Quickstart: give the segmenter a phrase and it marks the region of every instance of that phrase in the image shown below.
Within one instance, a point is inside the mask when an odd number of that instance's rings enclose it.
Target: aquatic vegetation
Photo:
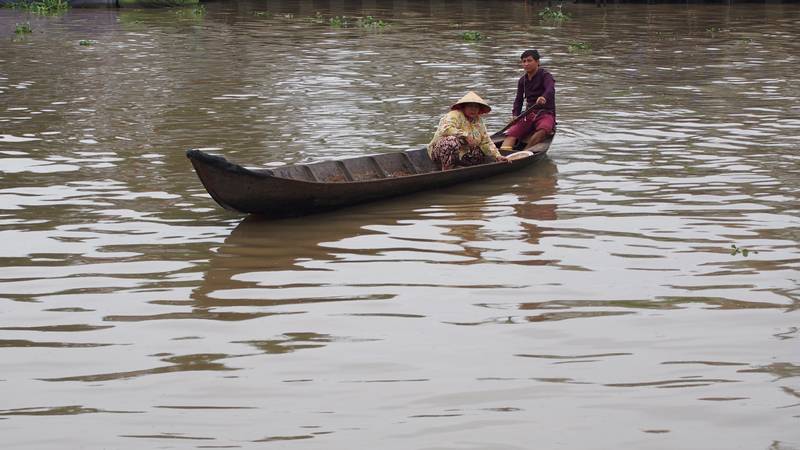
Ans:
[[[573,41],[568,43],[568,48],[569,52],[587,52],[592,50],[590,44],[583,42]]]
[[[465,31],[461,33],[461,37],[466,41],[479,41],[483,39],[484,39],[484,37],[480,32],[476,31]]]
[[[9,3],[8,6],[15,9],[22,9],[35,14],[46,15],[54,15],[63,13],[70,8],[67,0],[19,0],[14,2]]]
[[[260,17],[265,17],[269,18],[273,16],[273,13],[268,11],[256,11],[252,14],[255,16]]]
[[[384,20],[377,19],[372,16],[368,15],[357,20],[356,25],[361,28],[376,29],[382,29],[388,26],[388,23],[383,21]]]
[[[350,26],[350,22],[348,21],[347,17],[343,16],[334,16],[329,19],[330,26],[334,28],[345,28]]]
[[[743,39],[738,39],[737,41],[739,44],[748,45],[754,42],[752,38],[741,38]]]
[[[368,30],[381,30],[389,26],[389,23],[371,16],[358,17],[358,18],[343,16],[334,16],[329,19],[330,26],[334,28],[345,28],[356,27]]]
[[[204,5],[199,4],[192,7],[193,8],[188,8],[180,9],[175,12],[177,16],[189,18],[200,19],[204,17],[207,11]]]
[[[19,35],[32,33],[32,30],[29,22],[28,22],[20,24],[18,22],[15,27],[15,34]]]
[[[677,37],[674,32],[663,32],[659,31],[655,33],[655,38],[665,40],[670,39],[676,39]]]
[[[309,19],[312,23],[319,24],[323,24],[326,22],[322,13],[318,11],[317,11],[314,16],[313,16]]]
[[[79,45],[84,46],[91,46],[95,44],[97,42],[93,40],[80,40],[79,43]]]
[[[562,6],[560,5],[555,8],[546,7],[541,11],[538,14],[540,21],[554,22],[558,23],[566,21],[570,19],[570,15],[562,10]]]
[[[732,243],[731,248],[731,255],[736,256],[734,255],[741,254],[745,257],[748,257],[749,253],[758,254],[758,251],[748,249],[739,247]]]

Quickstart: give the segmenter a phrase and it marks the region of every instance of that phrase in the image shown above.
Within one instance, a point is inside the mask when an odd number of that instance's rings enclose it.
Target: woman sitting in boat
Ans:
[[[500,153],[488,134],[483,120],[480,116],[491,111],[490,106],[474,92],[470,91],[450,108],[451,110],[439,120],[438,128],[432,140],[428,145],[428,154],[433,161],[440,165],[442,170],[449,170],[461,166],[469,166],[498,161],[508,161]]]

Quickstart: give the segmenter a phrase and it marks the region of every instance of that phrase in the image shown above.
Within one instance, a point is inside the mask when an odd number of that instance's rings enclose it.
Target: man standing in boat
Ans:
[[[555,133],[556,118],[555,97],[555,81],[552,75],[539,65],[540,55],[538,50],[525,50],[520,57],[522,66],[525,72],[518,81],[517,91],[512,111],[514,119],[521,114],[524,98],[528,109],[535,107],[506,131],[506,137],[501,146],[501,150],[511,150],[518,139],[523,139],[527,136],[531,136],[525,148],[529,149]]]

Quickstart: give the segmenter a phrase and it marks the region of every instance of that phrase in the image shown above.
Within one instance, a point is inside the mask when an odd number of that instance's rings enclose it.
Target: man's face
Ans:
[[[525,71],[530,74],[536,72],[539,67],[539,62],[531,56],[527,56],[521,60],[522,66]]]

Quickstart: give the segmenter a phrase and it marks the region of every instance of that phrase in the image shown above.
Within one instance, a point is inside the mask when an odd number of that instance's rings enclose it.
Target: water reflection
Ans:
[[[178,356],[166,355],[160,360],[170,365],[150,368],[146,369],[121,372],[83,375],[53,378],[43,378],[42,381],[63,382],[67,381],[98,382],[127,379],[150,375],[178,372],[203,371],[231,371],[236,369],[228,367],[224,364],[216,361],[223,359],[230,358],[232,355],[218,354],[192,354]]]
[[[53,342],[47,342],[24,340],[19,339],[13,340],[2,339],[0,342],[0,348],[5,347],[19,347],[26,348],[35,347],[58,348],[85,348],[109,346],[114,344],[90,343]]]
[[[278,354],[287,353],[302,349],[316,348],[323,347],[325,343],[333,341],[333,337],[314,333],[286,333],[282,339],[254,341],[234,341],[234,343],[242,343],[251,345],[260,351],[267,354]]]
[[[0,9],[0,28],[11,34],[15,23],[31,22],[34,34],[0,43],[0,378],[4,445],[16,449],[165,446],[242,447],[257,441],[311,448],[351,448],[374,442],[390,448],[464,447],[517,448],[533,439],[542,448],[798,448],[798,310],[800,303],[798,182],[798,8],[790,3],[710,5],[564,5],[574,16],[562,25],[539,22],[537,2],[332,2],[274,1],[207,2],[202,18],[176,10],[73,10],[61,17],[34,17],[18,10]],[[547,164],[514,175],[298,220],[262,223],[218,209],[199,184],[182,152],[203,147],[257,167],[405,149],[428,142],[438,117],[466,90],[477,90],[495,107],[486,122],[496,130],[508,120],[522,44],[538,47],[558,83],[560,128]],[[392,22],[384,31],[332,27],[314,16],[371,16]],[[478,31],[487,39],[468,43],[460,36],[466,30]],[[590,43],[591,51],[573,51],[573,42]],[[731,244],[753,252],[731,254]]]
[[[108,413],[140,413],[143,411],[118,411],[102,410],[95,408],[89,408],[79,405],[67,405],[69,406],[29,408],[23,408],[8,410],[0,410],[0,416],[53,416],[74,415],[85,414]]]
[[[320,302],[351,301],[384,301],[393,299],[405,288],[441,285],[443,280],[425,281],[424,269],[428,264],[469,265],[500,261],[526,265],[543,265],[552,262],[540,259],[541,251],[536,250],[542,231],[541,224],[556,219],[556,205],[549,200],[556,188],[556,165],[548,159],[524,174],[449,188],[441,192],[427,193],[305,218],[273,221],[250,217],[240,222],[215,252],[204,275],[203,283],[192,292],[193,306],[199,309],[242,306],[263,307]],[[341,272],[371,270],[376,266],[410,262],[405,273],[387,274],[377,270],[372,277],[363,276],[349,277]],[[453,287],[491,289],[502,284],[471,283],[467,278],[443,281]],[[355,280],[344,285],[341,280]],[[420,209],[420,203],[431,205]]]

